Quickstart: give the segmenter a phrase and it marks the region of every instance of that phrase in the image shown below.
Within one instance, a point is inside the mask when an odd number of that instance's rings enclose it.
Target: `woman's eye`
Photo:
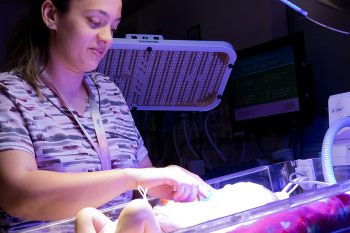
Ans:
[[[100,23],[95,21],[91,19],[90,20],[89,19],[90,23],[94,25],[94,26],[98,26],[102,24]]]

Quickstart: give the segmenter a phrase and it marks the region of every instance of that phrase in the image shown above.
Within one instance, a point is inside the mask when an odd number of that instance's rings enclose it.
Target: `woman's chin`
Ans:
[[[85,72],[90,72],[96,70],[99,64],[99,63],[95,64],[91,64],[85,67]]]

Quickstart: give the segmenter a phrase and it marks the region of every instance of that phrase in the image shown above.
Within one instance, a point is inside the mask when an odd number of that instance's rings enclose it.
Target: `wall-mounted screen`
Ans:
[[[237,52],[237,60],[232,70],[230,78],[226,92],[229,92],[230,106],[230,110],[234,131],[254,131],[269,130],[273,131],[277,129],[289,130],[292,126],[293,122],[300,124],[312,124],[312,112],[314,101],[314,97],[311,67],[306,64],[306,59],[303,33],[297,33],[292,35],[275,40],[262,44]]]

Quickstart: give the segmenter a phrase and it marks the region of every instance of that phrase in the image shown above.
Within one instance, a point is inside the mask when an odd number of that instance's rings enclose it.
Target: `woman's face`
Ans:
[[[96,69],[100,61],[110,47],[113,41],[113,32],[116,30],[121,18],[122,0],[72,0],[69,12],[65,13],[59,13],[56,22],[56,30],[51,33],[50,48],[50,53],[54,53],[52,57],[58,58],[65,68],[75,72],[84,72]]]

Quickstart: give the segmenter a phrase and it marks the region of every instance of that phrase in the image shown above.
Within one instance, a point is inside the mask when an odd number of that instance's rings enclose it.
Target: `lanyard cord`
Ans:
[[[76,119],[69,115],[64,111],[52,102],[49,97],[44,94],[43,94],[46,99],[55,107],[63,114],[72,120],[75,121],[75,120]],[[116,135],[122,137],[131,141],[135,141],[139,147],[138,140],[133,139],[129,137],[125,136],[121,134],[115,133],[116,132],[104,131],[107,133]],[[89,76],[91,80],[92,80],[94,84],[96,89],[97,89],[99,100],[99,113],[100,111],[100,93],[99,93],[97,85],[91,77]],[[83,124],[82,124],[86,129],[95,131],[95,129],[94,129]]]
[[[99,89],[96,83],[91,76],[92,75],[88,75],[92,81],[93,82],[98,94],[99,102],[99,112],[101,112],[100,110],[101,104],[100,106],[101,101],[100,100],[100,96]]]

